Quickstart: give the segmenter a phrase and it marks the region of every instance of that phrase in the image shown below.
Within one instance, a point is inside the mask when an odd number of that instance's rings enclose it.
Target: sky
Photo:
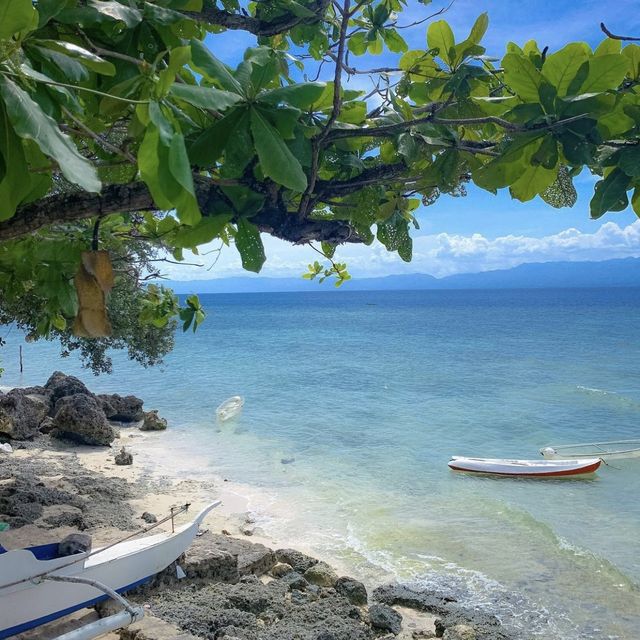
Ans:
[[[442,196],[433,206],[420,208],[416,215],[421,228],[414,232],[414,259],[409,265],[377,244],[371,247],[349,245],[337,248],[336,258],[347,263],[352,276],[366,277],[419,272],[438,276],[511,267],[526,262],[541,262],[553,260],[599,260],[640,255],[640,222],[632,211],[609,213],[596,221],[589,219],[589,201],[597,178],[584,171],[575,181],[579,196],[577,204],[571,209],[553,209],[538,198],[525,204],[512,200],[506,189],[494,196],[470,184],[465,198]],[[483,42],[489,54],[501,57],[509,40],[523,45],[529,39],[536,39],[542,48],[548,45],[552,51],[571,41],[582,40],[595,47],[604,37],[599,25],[602,21],[614,33],[640,37],[640,5],[638,0],[617,0],[606,2],[591,0],[456,0],[442,17],[451,25],[457,40],[464,39],[479,13],[488,11],[490,25]],[[320,257],[308,247],[295,247],[265,235],[264,240],[267,257],[262,273],[271,277],[290,277],[306,271],[306,265]],[[245,275],[235,248],[188,259],[207,268],[182,265],[164,270],[172,279],[185,280]],[[227,32],[208,37],[207,43],[216,55],[232,66],[239,62],[246,47],[255,43],[252,37],[241,32]],[[407,24],[433,13],[449,4],[436,0],[429,6],[410,0],[398,24]],[[427,24],[401,31],[410,48],[424,48]],[[385,53],[370,59],[374,66],[385,66],[393,63],[396,54]],[[368,88],[369,79],[359,75],[356,88]]]

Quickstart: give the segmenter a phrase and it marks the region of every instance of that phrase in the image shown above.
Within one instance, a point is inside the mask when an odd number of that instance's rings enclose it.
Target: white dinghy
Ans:
[[[216,416],[218,421],[223,422],[235,417],[241,412],[244,404],[244,399],[240,396],[232,396],[219,405],[216,410]]]
[[[131,589],[146,582],[177,559],[195,539],[199,526],[209,512],[221,503],[216,501],[204,508],[193,521],[175,529],[170,533],[162,533],[133,540],[129,539],[91,551],[59,557],[57,543],[15,550],[6,550],[0,547],[0,640],[41,625]],[[125,626],[142,616],[142,610],[129,607],[119,627]],[[83,637],[96,637],[84,633]]]
[[[555,461],[541,460],[525,460],[503,459],[475,458],[453,456],[448,465],[452,470],[502,476],[525,477],[558,477],[594,473],[599,467],[602,461],[598,458],[594,458],[579,460],[559,460]]]
[[[580,459],[597,457],[606,461],[633,458],[640,458],[640,439],[573,444],[561,445],[550,445],[540,449],[540,454],[546,459],[554,460],[563,459]]]

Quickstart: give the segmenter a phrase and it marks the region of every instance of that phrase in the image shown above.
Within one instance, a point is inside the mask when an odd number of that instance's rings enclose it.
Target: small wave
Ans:
[[[576,385],[576,390],[580,393],[599,398],[601,400],[617,404],[617,405],[640,410],[640,403],[617,392],[596,388],[589,387],[581,385]]]
[[[601,389],[588,387],[581,385],[577,385],[576,387],[579,391],[590,394],[597,395],[619,395],[615,392],[609,391]]]

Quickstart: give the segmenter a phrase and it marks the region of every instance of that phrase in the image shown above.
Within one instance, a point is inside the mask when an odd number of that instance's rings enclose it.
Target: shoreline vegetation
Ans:
[[[8,549],[55,541],[80,530],[91,535],[94,545],[110,543],[167,515],[171,507],[191,503],[194,511],[209,500],[221,498],[224,506],[207,517],[204,532],[178,562],[187,578],[177,580],[175,563],[145,586],[129,593],[129,598],[146,606],[146,619],[105,639],[160,640],[164,638],[250,640],[367,640],[377,638],[409,640],[441,636],[448,640],[512,640],[523,638],[504,628],[495,616],[470,608],[439,592],[399,584],[365,585],[356,578],[339,575],[330,558],[316,559],[301,550],[288,549],[287,541],[265,539],[255,527],[245,498],[225,479],[170,478],[144,449],[148,438],[166,438],[170,447],[170,435],[149,433],[167,428],[167,423],[154,411],[144,413],[142,400],[133,396],[93,395],[79,379],[56,371],[43,387],[16,388],[0,395],[0,440],[11,442],[13,453],[0,453],[0,521],[9,524],[9,529],[0,533],[0,543]],[[45,639],[114,611],[110,602],[92,611],[87,609],[24,634],[20,638]]]

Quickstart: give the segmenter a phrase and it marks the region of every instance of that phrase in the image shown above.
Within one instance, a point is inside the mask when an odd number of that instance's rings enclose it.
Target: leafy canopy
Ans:
[[[0,287],[6,316],[20,320],[17,302],[29,295],[38,299],[28,318],[34,335],[68,332],[79,306],[73,278],[84,250],[106,248],[114,258],[116,280],[134,273],[141,308],[131,323],[162,328],[178,315],[187,329],[205,318],[196,297],[181,307],[169,291],[143,287],[144,270],[132,269],[143,245],[147,258],[183,261],[183,252],[213,241],[236,247],[245,269],[259,272],[266,259],[261,232],[296,243],[315,243],[326,264],[312,263],[306,278],[335,276],[339,285],[349,277],[344,264],[332,262],[336,245],[346,242],[380,243],[409,262],[412,253],[411,226],[418,227],[415,212],[419,204],[433,205],[441,194],[462,195],[469,184],[493,192],[505,188],[520,202],[539,197],[553,207],[572,206],[577,198],[572,179],[586,169],[598,176],[590,206],[593,219],[631,205],[640,216],[640,46],[606,38],[594,52],[585,42],[570,43],[557,51],[542,50],[536,42],[508,43],[501,61],[487,56],[481,42],[489,23],[486,13],[479,16],[468,34],[455,34],[444,19],[419,21],[411,28],[426,31],[423,49],[410,50],[402,36],[404,0],[279,0],[242,5],[236,0],[5,0],[0,8]],[[215,56],[216,35],[229,28],[254,34],[257,40],[234,69]],[[347,78],[369,75],[376,87],[368,94],[348,88]],[[368,69],[374,56],[386,50],[396,55],[391,67]],[[116,295],[132,295],[131,287],[114,287],[109,306]]]

